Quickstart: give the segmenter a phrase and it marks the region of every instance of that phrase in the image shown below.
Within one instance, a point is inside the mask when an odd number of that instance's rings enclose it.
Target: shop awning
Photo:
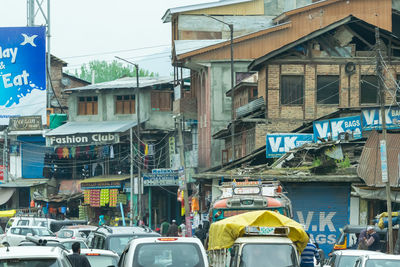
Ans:
[[[24,179],[18,179],[11,181],[7,182],[9,183],[0,184],[0,188],[13,188],[26,187],[30,187],[34,186],[48,183],[49,179],[39,178],[41,179],[33,179],[28,178]]]
[[[101,175],[103,176],[98,176],[86,179],[82,181],[81,182],[81,186],[82,184],[91,183],[99,183],[106,182],[121,181],[126,180],[130,178],[130,175]]]
[[[0,211],[0,217],[14,217],[16,213],[16,210],[7,210],[3,211]]]
[[[60,126],[57,128],[46,133],[46,137],[51,136],[68,135],[84,133],[120,133],[124,132],[137,125],[137,121],[91,121],[87,122],[69,122],[65,124]]]
[[[0,188],[0,205],[2,205],[8,202],[9,199],[11,198],[15,191],[15,188]]]

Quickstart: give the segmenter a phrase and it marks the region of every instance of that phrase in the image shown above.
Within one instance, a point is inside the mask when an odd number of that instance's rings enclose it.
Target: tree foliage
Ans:
[[[103,61],[95,60],[90,62],[87,64],[83,64],[80,69],[81,72],[75,71],[75,76],[87,81],[92,81],[92,76],[93,70],[95,77],[95,83],[98,83],[115,80],[124,77],[136,77],[136,71],[134,66],[129,65],[127,66],[120,62],[115,60],[110,63]],[[151,72],[147,70],[141,69],[139,66],[139,77],[157,77],[158,73]]]

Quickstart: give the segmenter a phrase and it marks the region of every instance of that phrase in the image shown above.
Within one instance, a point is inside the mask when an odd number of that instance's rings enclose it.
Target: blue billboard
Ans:
[[[316,142],[320,139],[329,140],[327,139],[336,140],[341,139],[340,137],[346,133],[349,135],[349,139],[358,139],[362,138],[362,133],[361,116],[350,116],[352,117],[347,117],[331,119],[329,120],[317,121],[313,123],[314,141]]]
[[[5,28],[0,28],[0,125],[8,125],[10,117],[20,116],[41,115],[44,123],[46,120],[46,69],[45,60],[46,54],[45,31],[45,27],[9,27]]]
[[[374,130],[378,130],[382,129],[382,124],[381,113],[380,108],[363,108],[362,111],[362,120],[363,130],[365,131]],[[400,108],[398,107],[389,107],[385,109],[385,113],[386,123],[387,129],[399,129],[400,127]]]
[[[279,157],[290,151],[292,149],[300,146],[306,143],[313,143],[313,134],[302,134],[282,133],[279,134],[267,134],[266,139],[266,158],[272,158]]]

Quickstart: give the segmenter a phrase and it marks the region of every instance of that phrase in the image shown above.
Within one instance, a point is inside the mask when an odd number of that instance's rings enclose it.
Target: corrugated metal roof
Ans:
[[[69,122],[65,124],[60,126],[57,128],[46,133],[46,136],[67,135],[71,134],[84,133],[117,133],[124,132],[133,127],[137,125],[137,121],[90,121],[88,122]]]
[[[37,179],[21,178],[23,179],[18,179],[11,181],[7,182],[9,183],[0,184],[0,187],[16,188],[23,187],[29,187],[33,186],[47,183],[50,180],[42,178]]]
[[[82,87],[72,88],[64,90],[65,92],[74,91],[93,90],[114,89],[118,89],[122,88],[127,89],[133,89],[137,87],[137,82],[136,77],[125,77],[117,80],[100,83],[95,84],[91,84],[87,86]],[[139,88],[143,88],[150,87],[156,85],[164,84],[173,83],[174,79],[173,77],[139,77]]]
[[[255,0],[226,0],[222,1],[206,3],[185,6],[173,8],[168,9],[165,13],[162,18],[163,23],[167,23],[171,21],[171,17],[173,14],[191,11],[204,9],[218,7],[236,4],[239,3],[251,2]]]
[[[81,184],[90,183],[104,182],[121,181],[126,180],[130,178],[130,175],[102,175],[104,176],[99,176],[86,179],[81,181]]]
[[[213,45],[224,42],[229,41],[225,39],[215,39],[213,40],[178,40],[174,41],[175,45],[175,54],[178,55],[184,54],[195,50]]]
[[[363,179],[368,186],[383,186],[385,185],[382,181],[381,165],[380,148],[380,141],[382,138],[382,134],[379,134],[375,131],[373,131],[367,140],[362,152],[357,170],[359,177]],[[387,134],[387,160],[388,176],[390,181],[390,185],[393,186],[398,187],[399,169],[400,140],[400,134]]]

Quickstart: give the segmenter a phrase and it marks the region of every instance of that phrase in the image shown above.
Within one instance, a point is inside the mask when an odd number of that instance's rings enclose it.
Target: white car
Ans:
[[[361,256],[357,259],[354,265],[351,266],[355,267],[396,267],[400,266],[400,255],[391,255],[382,253],[380,254],[372,254]]]
[[[72,226],[64,226],[61,230],[56,233],[56,236],[61,239],[65,238],[74,239],[84,240],[86,243],[88,237],[90,233],[98,228],[99,227],[88,225],[74,225]]]
[[[9,219],[7,223],[5,228],[5,232],[7,232],[10,227],[15,226],[39,226],[48,228],[51,221],[55,221],[54,219],[50,219],[46,218],[37,217],[19,216],[21,217],[13,217]]]
[[[86,243],[82,240],[70,239],[57,239],[57,241],[63,245],[67,250],[71,250],[72,248],[72,244],[79,241],[81,249],[88,249],[88,247]]]
[[[15,266],[46,267],[72,267],[71,263],[67,258],[67,252],[59,247],[33,246],[29,247],[6,247],[0,248],[0,266]]]
[[[150,237],[146,238],[133,239],[125,249],[121,256],[121,259],[118,266],[120,267],[143,266],[186,266],[209,267],[206,252],[201,242],[198,238],[184,237]]]
[[[356,261],[360,256],[369,255],[379,254],[383,254],[384,253],[374,251],[362,250],[338,250],[333,252],[327,264],[328,266],[337,267],[344,267],[353,266]]]
[[[85,255],[88,259],[92,267],[100,267],[117,266],[119,259],[119,257],[117,253],[108,250],[92,249],[83,249],[81,246],[81,255]]]
[[[26,236],[29,236],[42,237],[45,239],[54,239],[56,238],[54,234],[49,230],[45,227],[25,226],[15,226],[17,227],[13,227],[9,228],[5,236],[2,241],[1,241],[3,245],[8,246],[18,246],[20,242],[26,239]]]

